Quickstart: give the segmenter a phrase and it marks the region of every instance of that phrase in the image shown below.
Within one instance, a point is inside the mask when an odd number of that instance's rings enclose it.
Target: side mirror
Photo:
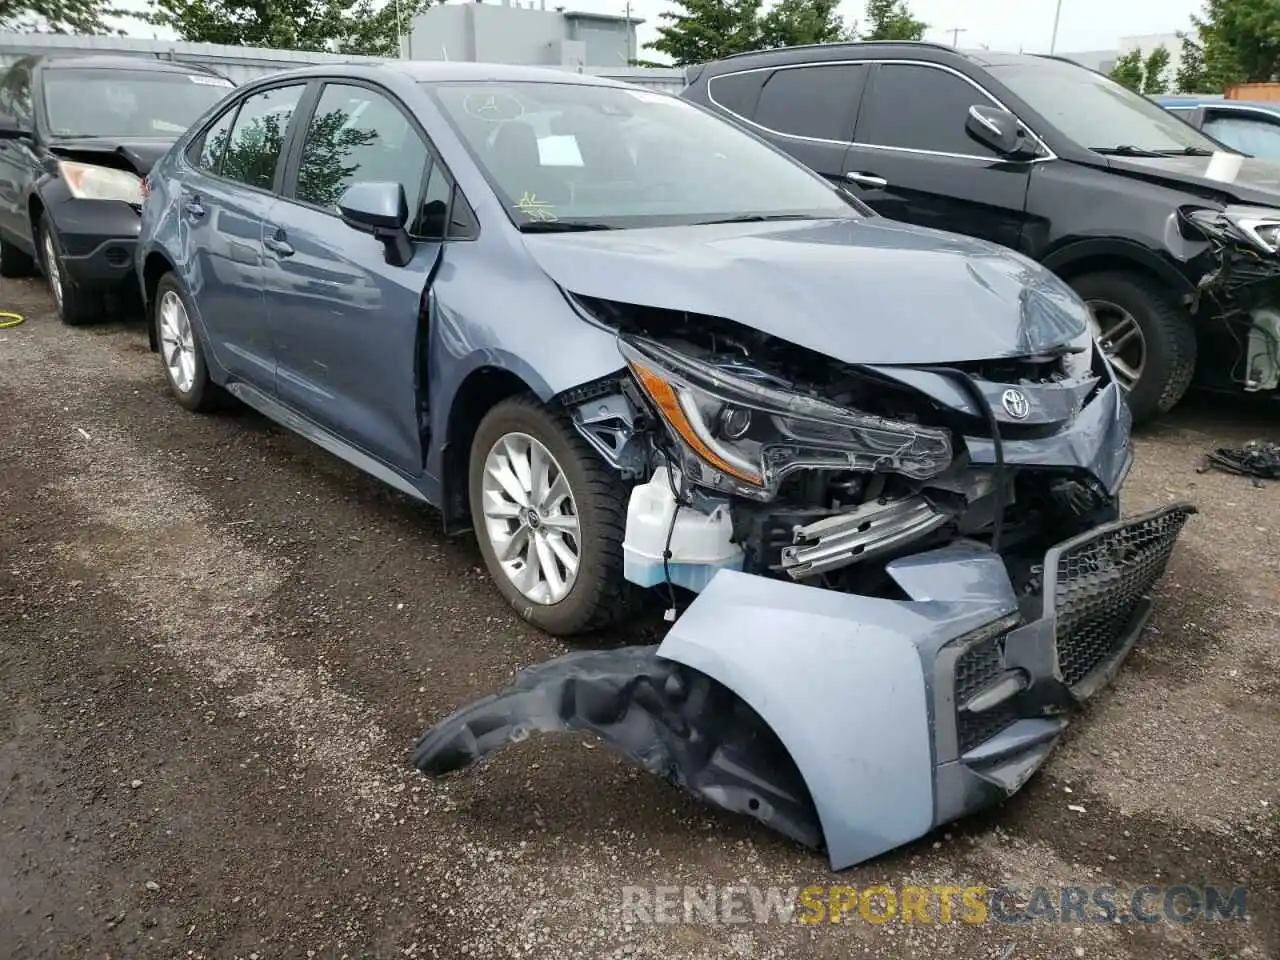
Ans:
[[[337,204],[344,223],[355,230],[371,234],[384,243],[386,262],[396,266],[404,266],[412,260],[413,249],[406,227],[408,220],[408,207],[403,185],[391,182],[356,182],[346,189]]]
[[[1014,115],[1009,111],[989,105],[974,105],[969,108],[965,126],[969,136],[993,150],[1003,158],[1016,161],[1031,160],[1039,154],[1038,145],[1030,137]]]
[[[11,115],[0,115],[0,140],[16,140],[28,137],[32,134],[29,126],[23,121]]]

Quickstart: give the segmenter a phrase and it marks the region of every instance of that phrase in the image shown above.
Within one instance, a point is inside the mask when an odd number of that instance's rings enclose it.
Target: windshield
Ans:
[[[1155,153],[1223,150],[1221,146],[1155,103],[1106,77],[1070,63],[1043,60],[1030,64],[990,66],[991,73],[1014,94],[1061,131],[1065,137],[1088,149],[1112,149],[1124,147]]]
[[[823,180],[738,129],[677,98],[636,89],[578,84],[516,82],[430,86],[430,91],[518,225],[524,230],[597,229],[701,223],[740,219],[841,218],[858,215],[856,209]]]
[[[223,97],[233,85],[229,81],[210,75],[112,69],[64,69],[50,69],[44,73],[44,99],[50,130],[56,137],[177,138],[207,109]]]

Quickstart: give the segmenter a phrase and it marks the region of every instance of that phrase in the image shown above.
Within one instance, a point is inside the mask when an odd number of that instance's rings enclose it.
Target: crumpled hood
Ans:
[[[1109,166],[1118,170],[1139,173],[1148,179],[1154,178],[1214,190],[1243,203],[1280,207],[1280,164],[1260,158],[1244,157],[1239,169],[1230,180],[1211,179],[1206,175],[1213,158],[1200,156],[1170,156],[1157,158],[1135,157],[1107,157]]]
[[[568,292],[592,297],[726,318],[849,363],[932,364],[1029,355],[1069,341],[1086,329],[1087,309],[1066,285],[1034,262],[994,244],[874,217],[861,219],[711,225],[523,236],[528,249],[542,269]]]
[[[173,145],[177,138],[140,138],[122,139],[108,138],[78,139],[54,142],[51,146],[55,153],[75,155],[89,161],[94,154],[113,154],[124,158],[139,176],[145,176]]]

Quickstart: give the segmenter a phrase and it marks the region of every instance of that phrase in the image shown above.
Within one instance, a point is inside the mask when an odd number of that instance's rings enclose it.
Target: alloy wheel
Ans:
[[[59,314],[63,309],[63,290],[57,253],[50,233],[45,233],[43,240],[44,264],[47,277]]]
[[[577,579],[581,555],[580,521],[574,497],[563,469],[545,445],[525,433],[513,432],[499,438],[486,457],[481,488],[485,531],[499,566],[523,597],[537,604],[550,605],[565,599]]]
[[[161,351],[171,381],[176,389],[183,394],[190,392],[195,382],[195,354],[194,339],[189,317],[181,298],[172,290],[166,290],[159,303],[159,336]]]
[[[1121,386],[1127,391],[1132,390],[1142,375],[1146,360],[1146,342],[1137,320],[1129,311],[1111,302],[1099,300],[1090,300],[1086,302],[1090,310],[1092,330],[1104,354],[1109,361]]]

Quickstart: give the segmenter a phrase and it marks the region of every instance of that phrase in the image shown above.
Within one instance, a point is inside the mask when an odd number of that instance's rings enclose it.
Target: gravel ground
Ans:
[[[585,738],[535,738],[445,782],[429,782],[407,767],[409,747],[428,724],[564,646],[518,622],[489,584],[471,541],[445,539],[433,514],[249,412],[193,417],[168,399],[161,370],[136,322],[73,330],[57,325],[38,281],[1,281],[4,308],[26,313],[27,324],[0,332],[0,955],[7,957],[698,957],[1229,958],[1280,956],[1280,642],[1280,486],[1196,470],[1205,449],[1254,437],[1280,439],[1276,413],[1198,400],[1143,437],[1124,505],[1131,511],[1187,496],[1199,503],[1162,586],[1152,626],[1128,665],[1027,788],[1001,808],[844,874],[749,821],[709,810]],[[1249,921],[1177,924],[963,924],[631,923],[621,909],[624,885],[1043,885],[1136,887],[1147,884],[1246,886]],[[651,622],[616,640],[652,636]]]

